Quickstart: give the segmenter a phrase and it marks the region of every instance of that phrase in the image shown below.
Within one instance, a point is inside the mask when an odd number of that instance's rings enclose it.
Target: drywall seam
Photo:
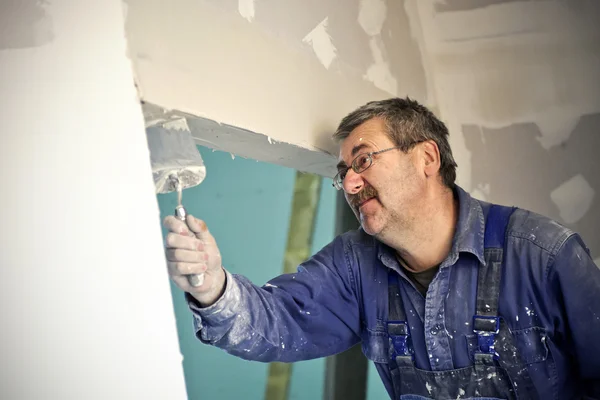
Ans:
[[[387,59],[385,46],[381,37],[381,33],[383,25],[387,17],[387,7],[384,0],[361,0],[359,7],[358,23],[364,31],[370,38],[369,45],[373,59],[373,63],[368,68],[364,75],[364,79],[370,81],[378,88],[394,96],[397,96],[398,90],[397,80],[392,73]]]
[[[312,46],[314,52],[321,63],[328,70],[337,55],[337,50],[327,29],[328,23],[328,17],[326,17],[310,32],[304,37],[302,41]]]
[[[432,90],[428,93],[434,100],[437,110],[436,114],[445,124],[450,132],[449,140],[455,159],[459,165],[457,169],[457,183],[469,193],[472,189],[471,153],[468,149],[462,130],[462,121],[456,114],[449,112],[446,107],[452,100],[454,94],[445,90],[439,79],[438,69],[431,51],[436,40],[437,28],[433,22],[433,17],[435,13],[433,2],[429,1],[405,0],[411,4],[405,8],[411,20],[419,21],[421,42],[420,46],[423,56],[423,63],[426,67],[428,72],[428,87]]]
[[[414,39],[418,46],[422,64],[425,72],[426,96],[427,96],[425,101],[428,106],[437,110],[437,101],[435,93],[435,75],[432,70],[431,63],[427,50],[427,45],[416,0],[404,0],[404,8],[409,21],[409,25],[411,36]]]

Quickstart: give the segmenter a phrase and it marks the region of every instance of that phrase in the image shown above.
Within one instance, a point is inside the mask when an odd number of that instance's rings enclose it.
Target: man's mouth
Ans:
[[[357,209],[360,209],[363,205],[372,200],[376,198],[377,197],[370,197],[370,198],[360,201],[357,206]]]

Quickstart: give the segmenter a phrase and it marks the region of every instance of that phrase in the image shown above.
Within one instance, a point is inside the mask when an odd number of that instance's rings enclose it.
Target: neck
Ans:
[[[414,272],[420,272],[438,266],[447,257],[450,252],[458,218],[458,202],[454,197],[452,190],[444,187],[444,189],[428,194],[424,201],[419,202],[419,211],[409,223],[400,225],[396,232],[386,233],[381,239],[384,243],[393,248],[406,264],[406,268]]]

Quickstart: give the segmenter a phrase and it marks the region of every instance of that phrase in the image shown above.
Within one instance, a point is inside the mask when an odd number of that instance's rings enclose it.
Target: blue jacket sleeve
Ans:
[[[588,389],[588,394],[600,399],[600,269],[595,264],[590,255],[589,251],[579,236],[574,233],[563,245],[550,266],[549,279],[553,293],[558,295],[555,299],[558,303],[555,312],[555,320],[568,348],[574,359],[581,378]]]
[[[290,362],[327,356],[342,352],[360,341],[360,316],[356,293],[350,269],[344,253],[343,239],[339,237],[299,267],[296,273],[280,275],[262,287],[255,286],[245,277],[226,272],[227,282],[224,294],[214,305],[202,309],[188,295],[188,303],[193,313],[197,336],[202,342],[220,347],[229,353],[245,359],[267,362],[277,361]]]

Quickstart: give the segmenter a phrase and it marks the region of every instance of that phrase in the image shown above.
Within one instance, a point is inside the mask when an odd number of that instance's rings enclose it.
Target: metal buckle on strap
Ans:
[[[387,325],[388,329],[388,334],[390,338],[392,346],[390,353],[390,357],[394,360],[398,357],[409,357],[411,361],[414,361],[414,356],[409,347],[410,330],[406,321],[388,321]]]
[[[499,317],[482,316],[476,315],[473,318],[473,331],[477,336],[478,344],[478,348],[475,352],[475,359],[490,359],[497,360],[499,356],[495,349],[495,340],[496,336],[499,332],[500,326],[500,321]]]

